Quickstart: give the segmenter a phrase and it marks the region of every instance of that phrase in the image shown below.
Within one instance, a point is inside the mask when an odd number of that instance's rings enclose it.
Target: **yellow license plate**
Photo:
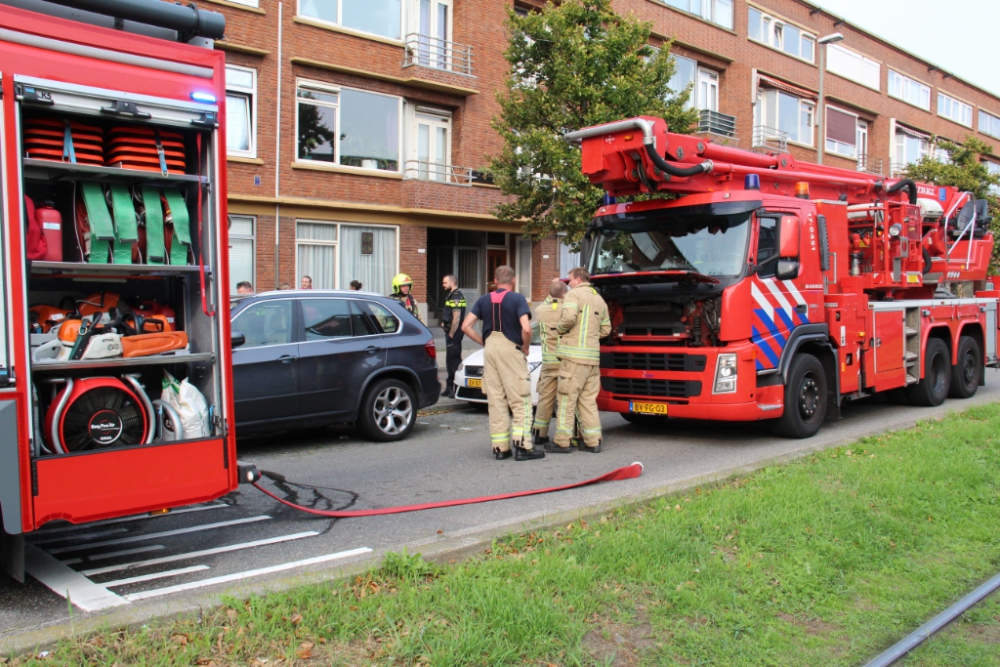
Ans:
[[[482,380],[478,379],[466,378],[466,386],[470,388],[482,388]]]
[[[630,412],[636,413],[662,415],[668,415],[668,405],[661,403],[630,402]]]

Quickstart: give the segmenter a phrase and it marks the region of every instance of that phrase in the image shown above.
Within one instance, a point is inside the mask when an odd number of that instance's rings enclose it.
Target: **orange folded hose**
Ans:
[[[124,358],[141,357],[164,353],[185,348],[188,344],[188,337],[186,332],[168,332],[151,333],[122,337],[121,342]]]

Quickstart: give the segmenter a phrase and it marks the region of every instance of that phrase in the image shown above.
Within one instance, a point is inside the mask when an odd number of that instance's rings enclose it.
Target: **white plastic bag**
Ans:
[[[185,439],[207,437],[211,433],[208,421],[209,408],[202,393],[185,379],[179,382],[170,373],[165,371],[161,399],[173,408],[179,414]]]

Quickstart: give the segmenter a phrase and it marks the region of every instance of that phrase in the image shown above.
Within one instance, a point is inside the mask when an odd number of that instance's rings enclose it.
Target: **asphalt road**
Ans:
[[[420,417],[412,435],[401,443],[379,444],[363,441],[351,429],[339,428],[240,441],[240,458],[257,463],[270,489],[298,503],[325,509],[366,509],[470,497],[561,485],[591,478],[638,460],[645,465],[643,477],[547,495],[391,516],[334,520],[312,516],[286,507],[247,486],[216,502],[156,517],[143,516],[80,527],[52,527],[33,536],[28,565],[34,574],[25,585],[0,578],[0,648],[16,648],[45,639],[45,629],[61,634],[106,618],[111,622],[137,621],[209,602],[221,591],[359,563],[387,550],[444,551],[475,543],[474,538],[502,534],[554,515],[653,494],[700,480],[733,474],[773,460],[850,441],[865,434],[909,426],[915,421],[978,403],[1000,400],[1000,374],[990,371],[987,385],[970,401],[949,401],[940,408],[899,407],[873,399],[847,405],[842,422],[826,424],[815,438],[800,441],[772,438],[764,424],[726,424],[670,420],[652,431],[634,427],[615,414],[604,414],[605,450],[600,454],[551,455],[538,462],[495,461],[490,454],[486,412],[458,404],[448,412]]]

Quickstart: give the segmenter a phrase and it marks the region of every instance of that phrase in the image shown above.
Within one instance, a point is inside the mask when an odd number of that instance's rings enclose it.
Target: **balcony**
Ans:
[[[865,154],[859,156],[857,164],[857,171],[883,175],[884,164],[882,158],[875,158]]]
[[[890,177],[899,177],[907,175],[908,169],[911,163],[903,163],[892,162],[890,165]]]
[[[761,125],[753,126],[752,139],[752,145],[755,150],[782,152],[788,152],[788,133],[777,129]]]
[[[403,67],[417,66],[446,71],[469,76],[473,76],[473,62],[472,47],[416,33],[410,33],[405,40],[405,53]]]
[[[703,109],[699,111],[698,133],[735,141],[736,139],[736,117],[721,113],[717,111]]]
[[[404,163],[404,179],[436,182],[467,187],[471,187],[473,180],[473,168],[462,167],[417,160],[409,160]]]

